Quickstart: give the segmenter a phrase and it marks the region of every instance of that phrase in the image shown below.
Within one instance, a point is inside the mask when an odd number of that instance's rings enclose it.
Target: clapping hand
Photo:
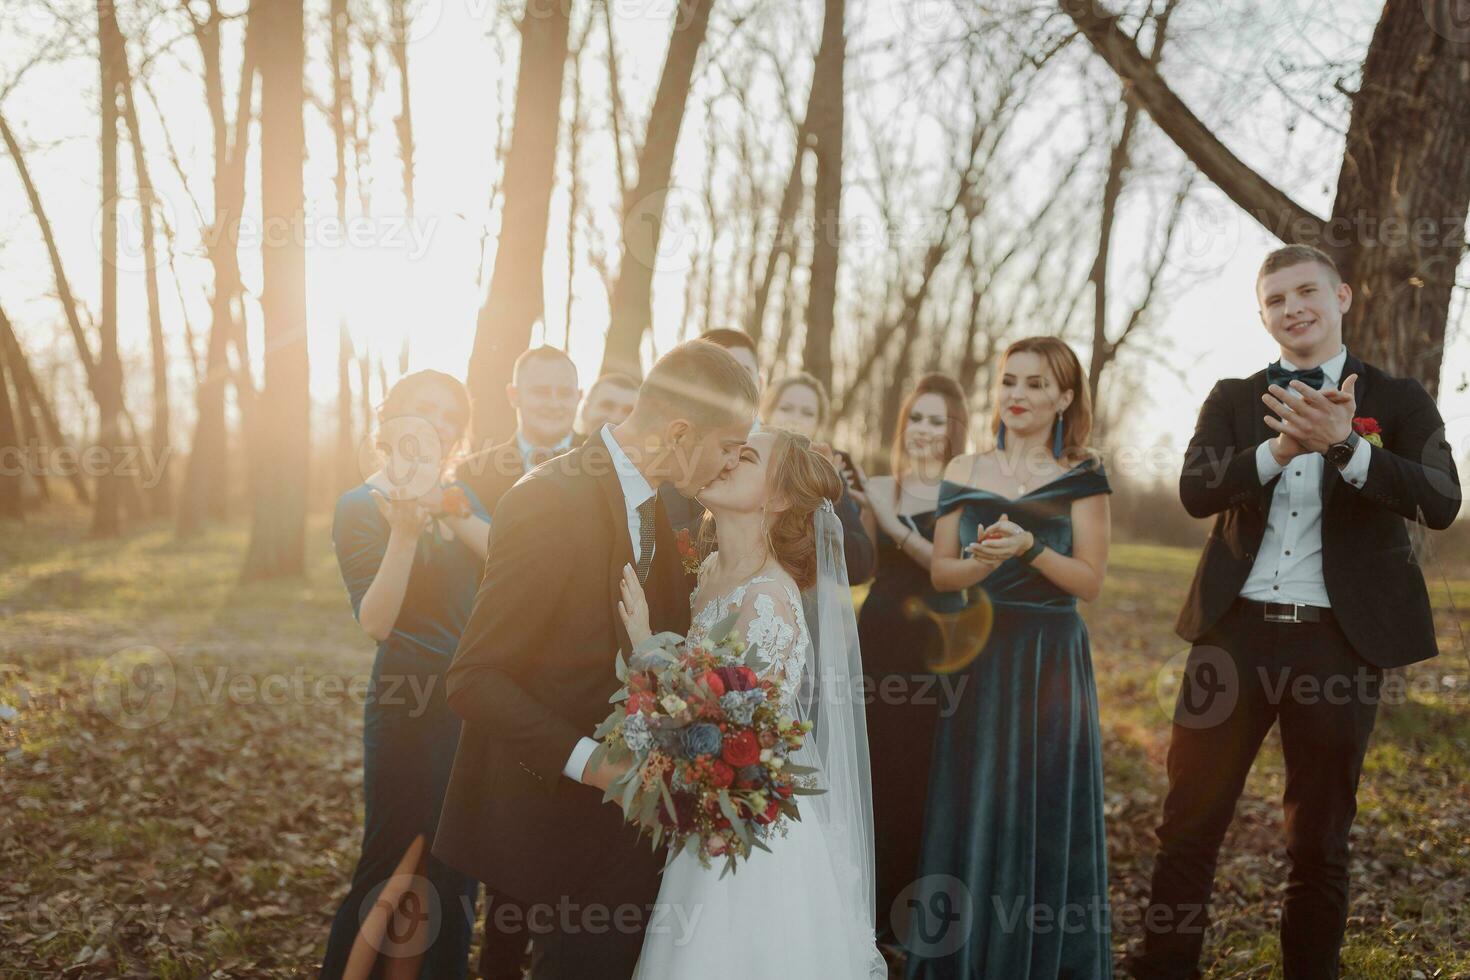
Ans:
[[[420,500],[409,496],[405,488],[393,487],[387,495],[375,487],[369,486],[373,499],[380,513],[388,523],[390,530],[390,536],[406,538],[415,542],[430,516],[421,504]]]
[[[1289,458],[1302,453],[1325,453],[1329,447],[1348,438],[1352,431],[1352,421],[1356,410],[1355,387],[1357,376],[1352,374],[1344,382],[1339,391],[1319,391],[1298,380],[1291,381],[1291,389],[1301,397],[1293,397],[1281,386],[1271,385],[1261,399],[1279,418],[1265,415],[1265,423],[1278,434],[1281,452],[1276,454],[1278,459],[1284,454]]]
[[[996,522],[988,527],[981,525],[977,532],[977,540],[966,547],[967,556],[996,564],[1021,554],[1030,548],[1034,539],[1033,535],[1008,519],[1008,515],[1002,514]]]
[[[644,591],[632,564],[625,564],[620,585],[621,598],[618,604],[618,611],[634,649],[651,635],[649,616],[649,610]]]

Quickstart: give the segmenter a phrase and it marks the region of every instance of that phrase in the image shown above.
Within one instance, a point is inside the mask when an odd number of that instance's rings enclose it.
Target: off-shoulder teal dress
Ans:
[[[1095,980],[1112,976],[1101,748],[1096,693],[1087,631],[1074,599],[1031,566],[1011,558],[989,575],[971,597],[993,604],[993,627],[985,646],[954,681],[966,684],[954,712],[938,720],[918,884],[909,931],[909,977],[1011,980]],[[1017,499],[947,481],[941,486],[939,514],[960,510],[960,542],[973,542],[980,524],[990,525],[1003,513],[1057,553],[1071,554],[1073,539],[1070,513],[1072,501],[1111,491],[1101,462],[1091,458]]]

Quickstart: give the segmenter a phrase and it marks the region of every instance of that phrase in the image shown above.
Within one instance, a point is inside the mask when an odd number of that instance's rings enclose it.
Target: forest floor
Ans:
[[[325,515],[311,521],[305,579],[244,586],[236,578],[246,539],[242,522],[179,544],[167,525],[145,526],[112,543],[87,540],[85,514],[61,509],[0,532],[0,886],[0,977],[197,977],[312,976],[355,861],[361,826],[361,705],[374,647],[352,621],[333,559]],[[1470,618],[1470,568],[1443,569],[1427,564],[1443,656],[1401,672],[1407,697],[1381,707],[1361,786],[1353,842],[1353,901],[1343,959],[1346,978],[1470,977],[1470,668],[1461,632]],[[1170,629],[1197,558],[1187,549],[1115,542],[1105,596],[1084,611],[1092,637],[1102,716],[1115,951],[1119,954],[1139,935],[1159,813],[1169,729],[1168,667],[1187,647]],[[1250,777],[1222,854],[1206,956],[1211,977],[1271,978],[1281,975],[1276,931],[1286,870],[1280,802],[1284,778],[1279,739],[1273,731]]]

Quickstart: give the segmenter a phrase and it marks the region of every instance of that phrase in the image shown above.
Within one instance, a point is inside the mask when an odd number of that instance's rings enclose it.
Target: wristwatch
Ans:
[[[1024,552],[1017,556],[1018,560],[1025,564],[1030,564],[1044,551],[1046,546],[1038,539],[1033,536],[1033,544]]]
[[[1324,454],[1325,459],[1331,464],[1340,470],[1350,462],[1362,437],[1356,431],[1352,431],[1345,440],[1329,446]]]

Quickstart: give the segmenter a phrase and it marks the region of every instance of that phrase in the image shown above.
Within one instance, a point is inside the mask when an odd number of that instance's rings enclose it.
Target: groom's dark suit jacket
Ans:
[[[1425,580],[1413,555],[1404,520],[1416,521],[1438,530],[1449,526],[1459,511],[1461,494],[1453,456],[1436,403],[1416,380],[1394,377],[1348,354],[1341,379],[1357,374],[1355,416],[1377,419],[1384,448],[1372,447],[1368,474],[1361,490],[1348,483],[1334,466],[1323,461],[1322,569],[1333,615],[1356,652],[1367,662],[1387,669],[1426,659],[1438,654]],[[1180,479],[1180,496],[1187,511],[1194,517],[1217,516],[1176,628],[1182,638],[1197,642],[1219,621],[1238,595],[1250,573],[1263,537],[1278,477],[1262,486],[1255,463],[1256,446],[1275,435],[1263,419],[1270,411],[1260,399],[1268,387],[1266,370],[1247,378],[1218,381],[1203,406]]]
[[[618,805],[601,802],[601,791],[566,778],[561,772],[579,739],[590,736],[612,708],[608,698],[618,689],[614,656],[631,648],[616,608],[622,566],[634,560],[623,495],[608,449],[599,439],[536,467],[503,495],[493,514],[484,573],[472,613],[447,674],[447,700],[464,724],[432,853],[498,891],[526,902],[556,902],[564,895],[590,901],[608,901],[619,894],[619,883],[645,876],[655,884],[660,861],[623,821]],[[646,587],[653,631],[687,632],[690,620],[688,583],[669,522],[661,507],[657,510],[655,556]]]

